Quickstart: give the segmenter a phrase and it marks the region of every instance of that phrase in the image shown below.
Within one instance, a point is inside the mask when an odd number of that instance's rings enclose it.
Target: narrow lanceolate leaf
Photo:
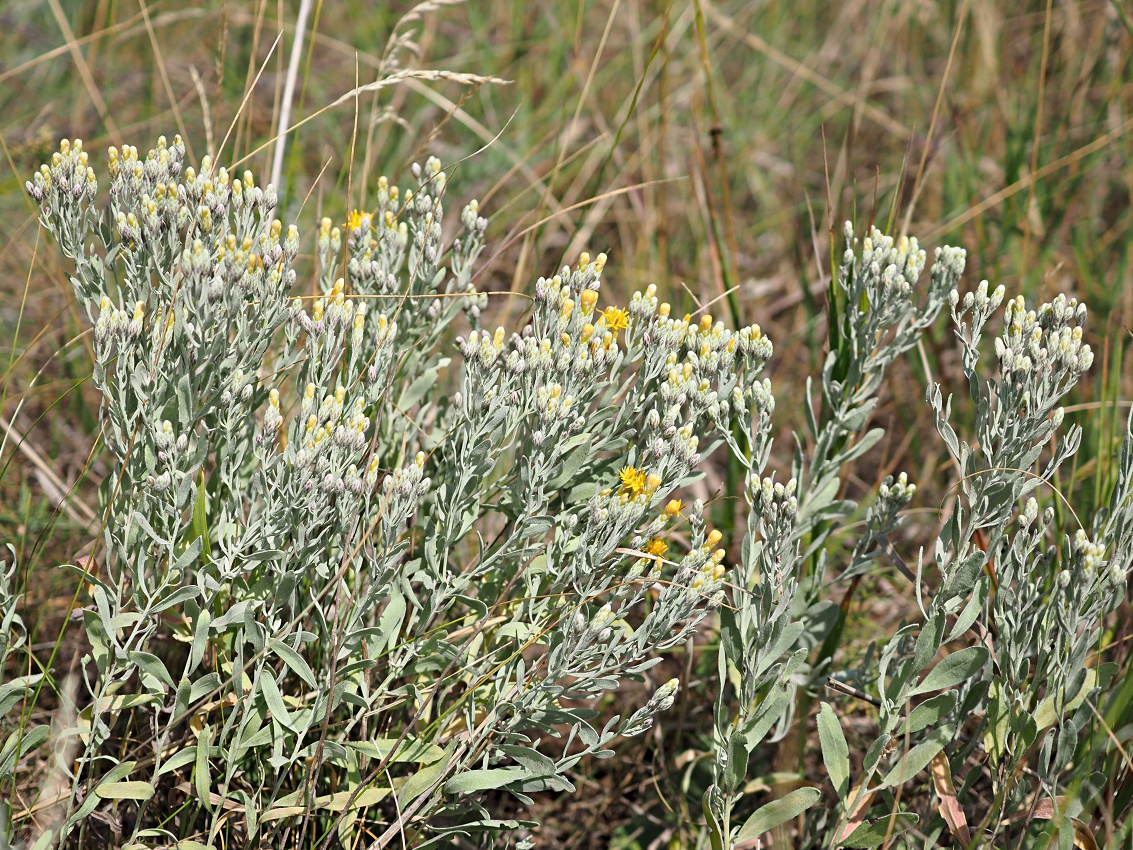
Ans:
[[[270,670],[265,670],[259,681],[268,708],[277,722],[295,732],[292,719],[287,709],[277,684]]]
[[[823,703],[817,719],[817,724],[823,760],[829,776],[840,799],[845,803],[849,787],[850,767],[848,745],[835,712],[828,703]]]
[[[211,729],[210,725],[205,725],[200,732],[196,749],[196,758],[193,777],[198,799],[205,808],[210,810],[211,777],[208,753],[211,737]]]
[[[1033,714],[1037,729],[1044,729],[1054,725],[1059,719],[1061,709],[1061,716],[1068,716],[1080,706],[1097,683],[1097,671],[1092,668],[1086,668],[1086,675],[1081,687],[1073,697],[1068,698],[1063,694],[1048,694],[1040,701]]]
[[[389,738],[370,741],[347,742],[346,747],[372,759],[382,760],[388,758],[390,762],[416,762],[422,764],[430,764],[442,758],[446,751],[435,745],[409,738],[399,743],[397,739]],[[397,751],[393,752],[396,745]]]
[[[198,478],[196,493],[187,543],[191,544],[199,540],[204,559],[209,560],[211,551],[210,534],[207,512],[207,490],[205,474],[203,468]]]
[[[282,641],[271,641],[271,650],[285,663],[290,670],[312,688],[316,687],[316,679],[312,670],[303,657],[294,649]]]
[[[457,743],[454,739],[447,747],[443,758],[429,765],[423,767],[407,779],[405,783],[398,791],[397,803],[400,807],[404,808],[438,782],[443,775],[457,747]]]
[[[944,746],[954,738],[954,730],[949,727],[942,727],[930,733],[927,737],[904,754],[883,780],[880,787],[891,787],[903,784],[912,779],[931,762],[934,757],[943,750]]]
[[[821,790],[811,787],[805,787],[794,790],[781,798],[758,808],[743,825],[734,840],[736,844],[749,840],[765,833],[784,823],[788,822],[816,804],[821,797]]]
[[[913,688],[911,695],[926,693],[948,689],[954,687],[976,675],[986,662],[989,656],[988,650],[982,646],[972,646],[952,653],[938,663],[918,685]]]
[[[526,778],[529,774],[525,769],[517,767],[471,770],[454,777],[446,782],[444,788],[447,793],[453,794],[470,793],[495,789]]]
[[[842,842],[842,846],[848,848],[861,848],[865,850],[879,847],[885,840],[887,835],[895,836],[915,826],[919,819],[916,814],[903,812],[882,817],[875,821],[864,823],[860,826],[846,839]]]
[[[121,781],[101,783],[94,792],[102,799],[131,800],[137,800],[142,801],[150,799],[155,793],[153,786],[149,783],[144,781]]]

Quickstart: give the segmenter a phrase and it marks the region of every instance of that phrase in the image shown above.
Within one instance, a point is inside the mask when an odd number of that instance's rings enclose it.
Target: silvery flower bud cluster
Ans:
[[[424,453],[418,451],[412,463],[387,476],[382,483],[382,493],[389,498],[402,501],[415,503],[419,501],[429,489],[431,485],[431,479],[422,475],[426,459]]]
[[[896,479],[888,475],[878,489],[877,511],[895,514],[905,508],[912,499],[916,492],[916,484],[908,482],[906,473],[900,472]]]
[[[646,705],[640,708],[624,722],[620,730],[620,734],[627,737],[640,734],[652,727],[656,715],[671,708],[679,688],[679,679],[672,678],[656,690]]]
[[[757,511],[768,522],[773,525],[781,523],[792,523],[798,511],[798,501],[796,495],[797,482],[793,477],[785,484],[774,481],[773,477],[766,477],[759,481],[753,480],[749,486],[749,498],[753,512]]]
[[[893,325],[906,312],[911,301],[913,289],[925,267],[927,258],[926,252],[920,248],[916,239],[903,236],[896,238],[884,234],[875,227],[871,227],[869,235],[861,240],[861,260],[857,264],[856,287],[868,301],[870,311],[875,317],[875,321],[882,325]],[[843,267],[855,264],[853,252],[849,246],[853,244],[852,231],[847,225],[847,249]]]
[[[1005,312],[1003,333],[995,340],[995,348],[1005,380],[1029,390],[1032,402],[1042,408],[1053,394],[1059,394],[1058,386],[1076,381],[1093,363],[1092,349],[1082,341],[1086,307],[1060,294],[1054,302],[1042,305],[1038,312],[1026,310],[1022,295],[1008,302]]]
[[[972,319],[974,325],[981,325],[998,309],[1004,298],[1005,290],[1002,284],[997,286],[989,295],[989,282],[984,280],[979,283],[975,292],[968,292],[961,298],[957,289],[953,288],[949,290],[947,297],[954,320],[959,324],[961,319],[970,311],[974,312]]]
[[[1106,552],[1105,546],[1090,539],[1086,532],[1082,529],[1078,529],[1072,539],[1071,548],[1076,565],[1080,567],[1088,581],[1104,565]]]
[[[88,156],[82,147],[82,140],[77,139],[72,143],[64,138],[60,144],[59,152],[53,153],[50,166],[44,164],[25,185],[25,189],[37,203],[52,211],[60,211],[81,201],[92,201],[97,193],[97,179],[93,170],[88,164]]]

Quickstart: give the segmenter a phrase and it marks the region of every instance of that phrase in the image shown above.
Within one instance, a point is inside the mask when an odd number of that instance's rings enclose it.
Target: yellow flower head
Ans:
[[[627,310],[615,307],[608,307],[601,315],[606,327],[615,333],[628,327],[629,319],[629,314]]]
[[[627,495],[634,496],[641,494],[644,490],[646,485],[646,476],[643,471],[633,467],[627,466],[620,471],[619,476],[621,483],[622,492]]]
[[[646,544],[643,551],[651,555],[659,557],[664,555],[668,548],[667,544],[662,540],[658,538],[652,538]]]
[[[679,499],[674,499],[669,501],[664,510],[664,514],[668,517],[672,517],[680,514],[684,507],[683,502]]]
[[[355,208],[349,214],[344,228],[349,232],[362,227],[364,215],[369,220],[368,214]]]

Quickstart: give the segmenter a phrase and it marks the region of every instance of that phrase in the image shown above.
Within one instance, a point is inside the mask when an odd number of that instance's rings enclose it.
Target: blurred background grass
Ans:
[[[366,205],[379,173],[395,179],[430,152],[457,166],[449,206],[476,196],[492,222],[481,289],[519,293],[585,248],[610,254],[606,299],[621,301],[651,282],[683,312],[709,303],[730,322],[759,322],[777,345],[772,374],[782,432],[801,423],[802,378],[823,362],[831,225],[852,216],[860,234],[870,221],[918,235],[927,249],[948,241],[969,249],[968,284],[985,277],[1035,301],[1065,291],[1089,303],[1091,345],[1105,353],[1077,394],[1075,410],[1086,431],[1079,463],[1063,485],[1081,514],[1105,499],[1130,390],[1124,341],[1133,320],[1133,284],[1129,262],[1133,134],[1133,10],[1128,1],[724,0],[488,0],[427,6],[410,28],[419,49],[401,54],[403,66],[500,77],[507,85],[414,80],[354,97],[306,122],[289,136],[283,163],[282,219],[299,219],[309,247],[316,219]],[[51,642],[71,599],[52,565],[82,555],[104,466],[90,448],[97,433],[97,395],[85,387],[90,353],[65,270],[39,231],[22,183],[63,137],[81,137],[104,174],[106,146],[126,142],[147,150],[161,133],[185,135],[193,165],[227,139],[222,162],[240,159],[266,183],[300,6],[299,0],[8,0],[0,5],[0,339],[6,440],[0,458],[0,540],[12,542],[29,577],[29,620]],[[917,362],[899,365],[877,418],[888,437],[847,479],[856,495],[901,468],[923,488],[909,543],[929,532],[953,473],[922,401],[927,376],[960,390],[951,333],[942,325],[929,336]],[[697,740],[637,741],[639,770],[585,776],[595,792],[575,799],[559,846],[647,846],[676,823],[684,774],[696,767]],[[411,5],[363,0],[313,0],[305,26],[291,125],[380,76],[395,26]],[[875,576],[862,588],[842,642],[850,657],[911,609],[910,589]],[[703,485],[718,525],[733,527],[735,474],[722,468]],[[1131,690],[1128,607],[1114,623],[1111,659],[1124,667],[1113,698]],[[676,710],[689,727],[709,722],[694,676]],[[1107,717],[1114,729],[1131,722],[1131,693]],[[524,300],[498,298],[494,312],[519,314]],[[1113,749],[1104,729],[1090,741]]]

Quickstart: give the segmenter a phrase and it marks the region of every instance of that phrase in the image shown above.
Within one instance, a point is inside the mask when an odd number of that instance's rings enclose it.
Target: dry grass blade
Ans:
[[[1071,153],[1056,159],[1035,171],[1030,173],[968,208],[963,212],[948,220],[929,233],[926,239],[931,241],[939,238],[983,214],[1019,192],[1027,189],[1036,182],[1062,169],[1073,165],[1093,153],[1098,152],[1133,130],[1133,117],[1123,122],[1117,127]]]
[[[437,81],[450,81],[465,85],[477,85],[487,83],[506,85],[510,82],[502,78],[466,73],[431,70],[401,69],[380,80],[354,87],[320,109],[289,126],[286,132],[290,133],[323,114],[345,103],[351,102],[363,93],[374,92],[400,84],[409,79]],[[279,136],[273,136],[234,162],[231,167],[235,168],[274,144]]]
[[[280,108],[270,180],[280,193],[284,191],[281,181],[283,161],[286,144],[286,135],[288,130],[296,82],[298,77],[304,39],[306,32],[307,21],[313,0],[301,0],[294,31],[294,35]]]
[[[90,98],[115,143],[121,144],[122,139],[117,126],[98,87],[95,82],[85,58],[79,48],[72,29],[58,0],[48,0],[52,12],[67,44],[67,48],[72,58]]]
[[[190,135],[183,121],[177,98],[173,91],[165,61],[153,26],[145,0],[138,0],[140,8],[156,62],[171,109],[180,134],[185,143],[190,161],[196,162],[193,152]]]
[[[862,100],[861,93],[845,90],[807,65],[793,58],[775,47],[755,33],[742,30],[733,18],[724,13],[713,3],[703,0],[703,6],[709,18],[730,34],[737,37],[750,47],[793,74],[833,97],[836,103],[846,106],[859,106],[864,116],[900,139],[907,139],[911,131],[898,120],[879,108]]]
[[[0,415],[0,427],[4,432],[4,440],[0,442],[0,447],[11,437],[14,441],[15,445],[35,467],[41,476],[41,483],[49,488],[52,501],[74,521],[82,527],[92,531],[98,527],[97,515],[74,491],[73,487],[66,484],[58,475],[43,455],[33,444],[29,437]]]

